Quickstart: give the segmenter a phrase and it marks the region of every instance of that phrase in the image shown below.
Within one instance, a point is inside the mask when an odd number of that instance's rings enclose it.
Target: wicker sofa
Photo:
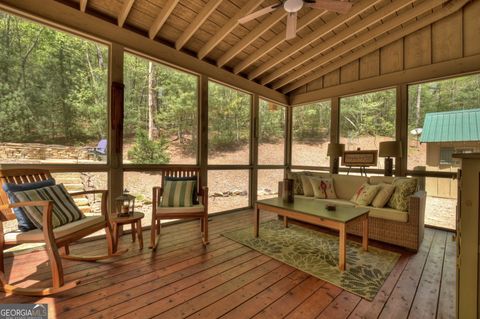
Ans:
[[[381,208],[377,208],[370,206],[369,221],[369,238],[407,248],[414,251],[418,250],[423,239],[424,231],[424,220],[426,197],[425,191],[418,191],[409,197],[408,207],[408,211],[404,212],[387,207]],[[306,172],[290,172],[288,177],[294,179],[295,186],[301,183],[300,174],[304,174],[312,176],[324,177],[333,179],[337,199],[318,199],[311,197],[307,197],[299,193],[299,188],[296,186],[296,197],[308,198],[319,202],[319,205],[330,203],[341,205],[346,205],[357,206],[349,201],[355,192],[363,183],[368,182],[371,184],[388,183],[393,183],[393,177],[377,176],[368,177],[348,175],[334,175],[326,173]],[[361,235],[362,227],[361,223],[353,221],[347,225],[347,232],[356,235]],[[279,190],[283,189],[280,184]]]

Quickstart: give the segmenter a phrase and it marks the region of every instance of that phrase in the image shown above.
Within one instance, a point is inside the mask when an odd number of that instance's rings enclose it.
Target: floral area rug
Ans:
[[[339,241],[337,236],[327,234],[295,225],[290,224],[289,228],[285,228],[282,221],[274,220],[260,224],[260,238],[253,237],[253,227],[243,229],[223,234],[224,236],[289,265],[358,295],[368,300],[373,300],[399,258],[400,254],[369,246],[369,252],[363,251],[360,243],[347,240],[347,250],[346,271],[342,272],[338,269],[338,247]]]

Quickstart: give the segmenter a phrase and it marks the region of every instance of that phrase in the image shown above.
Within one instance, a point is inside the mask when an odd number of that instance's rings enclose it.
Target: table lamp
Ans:
[[[334,174],[338,174],[339,170],[339,157],[343,156],[344,150],[345,150],[345,146],[344,144],[336,143],[330,143],[328,144],[327,155],[332,159],[331,164],[331,173]]]
[[[381,157],[385,157],[385,161],[384,168],[385,166],[385,171],[384,175],[387,176],[392,176],[393,174],[393,157],[402,157],[402,151],[401,142],[399,141],[386,141],[384,142],[380,142],[379,145],[379,156]]]

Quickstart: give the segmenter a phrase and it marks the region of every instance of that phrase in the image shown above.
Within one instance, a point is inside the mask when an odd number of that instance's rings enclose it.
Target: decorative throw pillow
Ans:
[[[314,191],[312,185],[312,184],[310,181],[310,177],[305,175],[300,175],[303,187],[304,195],[305,196],[313,197],[314,195]]]
[[[361,186],[360,186],[351,199],[351,201],[359,205],[366,206],[368,206],[373,200],[377,194],[381,186],[377,185],[370,185],[369,183],[365,183]]]
[[[301,177],[300,178],[301,174],[300,172],[287,172],[287,178],[289,179],[293,179],[294,181],[294,194],[297,195],[304,195],[304,192]]]
[[[53,202],[52,223],[54,228],[79,220],[86,216],[79,210],[71,196],[66,189],[63,184],[56,185],[32,190],[17,192],[14,193],[18,201],[43,201],[47,200]],[[43,207],[33,206],[28,206],[23,208],[24,210],[31,221],[37,228],[42,229],[43,223]]]
[[[14,194],[15,192],[36,189],[44,187],[51,186],[55,185],[55,179],[48,179],[42,181],[30,183],[17,184],[13,183],[6,183],[2,185],[3,190],[5,191],[11,203],[18,202]],[[14,213],[18,222],[18,229],[23,232],[35,229],[36,227],[29,218],[22,207],[16,207],[12,209]]]
[[[375,197],[372,202],[372,206],[377,208],[381,208],[385,206],[387,204],[395,189],[395,185],[385,183],[381,183],[377,185],[380,186],[380,189]]]
[[[172,181],[166,180],[164,184],[161,206],[164,207],[189,207],[193,206],[192,195],[194,191],[196,182],[190,180],[182,181]]]
[[[395,178],[392,184],[395,186],[395,190],[388,202],[388,206],[395,209],[403,211],[408,211],[408,197],[414,193],[417,189],[417,179],[411,178]]]
[[[173,177],[169,176],[165,177],[165,180],[174,181],[194,181],[194,186],[192,194],[192,201],[193,205],[197,205],[199,204],[197,190],[197,176],[195,175],[188,177]]]
[[[334,187],[333,180],[330,178],[325,178],[309,177],[314,193],[315,198],[326,199],[335,199],[337,198]]]

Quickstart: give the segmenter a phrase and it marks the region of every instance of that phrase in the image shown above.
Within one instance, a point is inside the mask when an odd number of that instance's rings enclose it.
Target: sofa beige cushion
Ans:
[[[373,200],[371,204],[374,207],[381,208],[385,206],[387,204],[395,189],[395,185],[385,183],[381,183],[377,185],[379,185],[380,189],[377,194]]]
[[[302,182],[303,190],[304,194],[302,195],[309,197],[313,197],[314,195],[314,191],[312,185],[312,184],[310,181],[310,177],[306,175],[300,175],[301,180]]]
[[[408,211],[408,206],[409,196],[415,193],[417,186],[417,179],[413,178],[407,178],[404,177],[400,178],[395,178],[392,185],[395,185],[395,190],[390,199],[388,203],[388,207],[403,211]]]
[[[103,225],[106,219],[102,216],[88,216],[84,218],[58,227],[53,229],[54,235],[57,239],[74,233],[81,230],[98,224],[99,227]],[[35,229],[30,231],[24,232],[18,231],[10,232],[5,234],[5,243],[10,243],[12,244],[24,242],[44,242],[45,240],[43,235],[43,231],[39,229]]]
[[[333,181],[331,178],[325,178],[309,177],[314,192],[315,198],[328,199],[336,199],[337,197],[336,195],[334,186]]]
[[[350,200],[357,189],[363,184],[368,181],[368,177],[359,176],[345,175],[333,175],[332,177],[334,182],[334,186],[336,191],[337,198],[343,199]]]
[[[368,208],[370,209],[369,216],[370,217],[378,218],[395,221],[400,222],[408,222],[408,212],[401,211],[390,208],[376,208],[369,206],[357,206],[360,207]]]
[[[357,190],[352,197],[350,200],[356,204],[366,206],[370,205],[380,189],[380,185],[372,185],[368,183],[363,183]]]
[[[332,174],[328,173],[320,172],[304,171],[303,173],[308,176],[316,177],[321,178],[331,178]]]
[[[392,184],[394,180],[394,177],[390,176],[371,176],[369,179],[369,183],[374,185],[383,183]]]

